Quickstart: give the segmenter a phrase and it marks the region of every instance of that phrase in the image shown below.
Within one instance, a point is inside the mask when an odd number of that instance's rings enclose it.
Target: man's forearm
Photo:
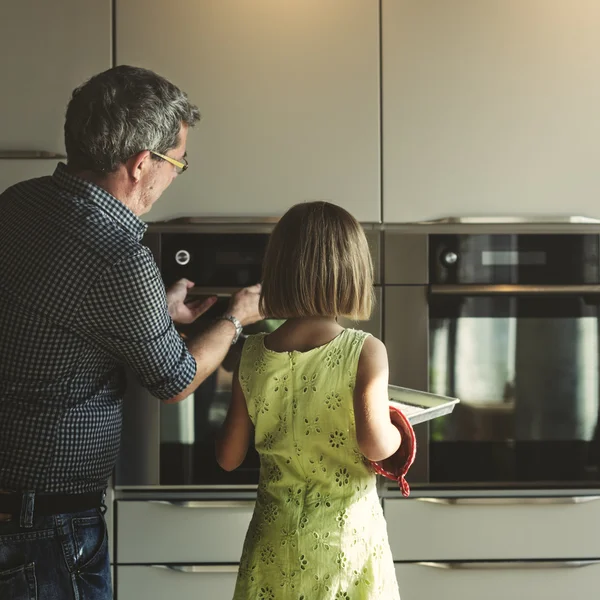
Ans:
[[[184,399],[196,390],[205,379],[219,367],[231,347],[231,342],[235,334],[235,326],[229,320],[218,320],[198,335],[186,341],[189,350],[196,362],[196,374],[190,385],[179,394],[166,402],[178,402]]]

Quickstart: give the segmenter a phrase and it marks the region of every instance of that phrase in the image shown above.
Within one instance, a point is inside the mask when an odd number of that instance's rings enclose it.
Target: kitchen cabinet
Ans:
[[[420,563],[396,564],[396,574],[402,600],[417,600],[442,598],[446,600],[548,600],[583,599],[596,597],[600,584],[600,560],[594,561],[555,561],[524,563],[483,563],[474,561],[460,564]]]
[[[254,506],[254,502],[245,500],[133,501],[117,501],[117,551],[116,560],[117,564],[165,564],[182,563],[191,564],[214,563],[238,563],[247,529],[251,519]]]
[[[146,217],[150,222],[182,216],[224,215],[280,215],[293,204],[308,200],[328,200],[344,206],[361,221],[380,221],[380,183],[379,4],[362,0],[226,0],[174,0],[167,6],[158,0],[116,0],[116,63],[151,68],[180,86],[199,107],[203,117],[188,139],[189,170],[175,181]]]
[[[440,498],[385,499],[384,508],[394,561],[422,561],[434,560],[449,561],[478,559],[493,560],[535,560],[600,558],[600,496],[574,496],[550,498],[473,498],[448,499]]]
[[[451,215],[505,215],[566,214],[600,216],[596,193],[600,185],[600,173],[596,158],[600,153],[600,120],[597,115],[600,98],[600,3],[583,0],[509,0],[440,2],[435,0],[382,0],[382,94],[383,218],[384,222],[413,221]]]
[[[600,497],[581,496],[513,498],[506,497],[436,498],[384,498],[384,512],[402,600],[443,597],[449,600],[498,600],[508,598],[515,600],[581,598],[592,597],[600,584],[600,548],[599,537]]]
[[[166,566],[151,565],[147,566],[127,566],[118,568],[117,596],[118,600],[136,600],[142,598],[146,600],[164,600],[168,598],[193,598],[197,600],[230,600],[233,596],[237,574],[237,567],[233,565],[216,565],[212,566],[190,565],[172,565]]]
[[[0,132],[0,154],[9,151],[40,151],[64,154],[63,130],[65,111],[73,89],[95,74],[109,68],[112,60],[112,23],[111,0],[56,0],[52,2],[41,2],[37,0],[21,0],[17,2],[3,2],[0,11],[0,71],[2,75],[2,95],[0,99],[0,111],[3,116]],[[18,161],[0,159],[0,190],[17,180],[24,172],[25,178],[48,172],[44,160]]]
[[[58,162],[58,159],[0,159],[0,194],[6,189],[11,186],[22,181],[32,178],[52,175]],[[3,103],[0,98],[0,105]]]

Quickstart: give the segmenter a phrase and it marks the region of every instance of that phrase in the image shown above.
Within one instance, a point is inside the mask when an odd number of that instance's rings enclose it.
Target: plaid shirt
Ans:
[[[157,397],[165,400],[184,390],[195,376],[196,363],[175,329],[167,309],[164,286],[150,251],[140,243],[146,227],[125,205],[99,187],[69,174],[65,165],[59,164],[53,175],[19,183],[0,194],[0,489],[69,493],[83,493],[104,489],[114,466],[119,449],[126,365],[139,377],[141,384]]]

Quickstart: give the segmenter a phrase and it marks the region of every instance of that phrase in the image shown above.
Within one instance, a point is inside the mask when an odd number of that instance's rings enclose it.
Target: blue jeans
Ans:
[[[111,580],[106,523],[101,509],[92,509],[81,512],[48,516],[35,516],[24,511],[9,521],[0,521],[0,600],[112,600]]]

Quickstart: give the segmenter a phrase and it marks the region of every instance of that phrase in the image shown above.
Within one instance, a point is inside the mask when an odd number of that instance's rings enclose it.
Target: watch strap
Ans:
[[[231,322],[235,327],[235,334],[232,340],[231,345],[233,345],[237,342],[239,337],[242,332],[243,327],[241,323],[235,316],[226,314],[224,315],[218,316],[216,320],[226,320]]]

